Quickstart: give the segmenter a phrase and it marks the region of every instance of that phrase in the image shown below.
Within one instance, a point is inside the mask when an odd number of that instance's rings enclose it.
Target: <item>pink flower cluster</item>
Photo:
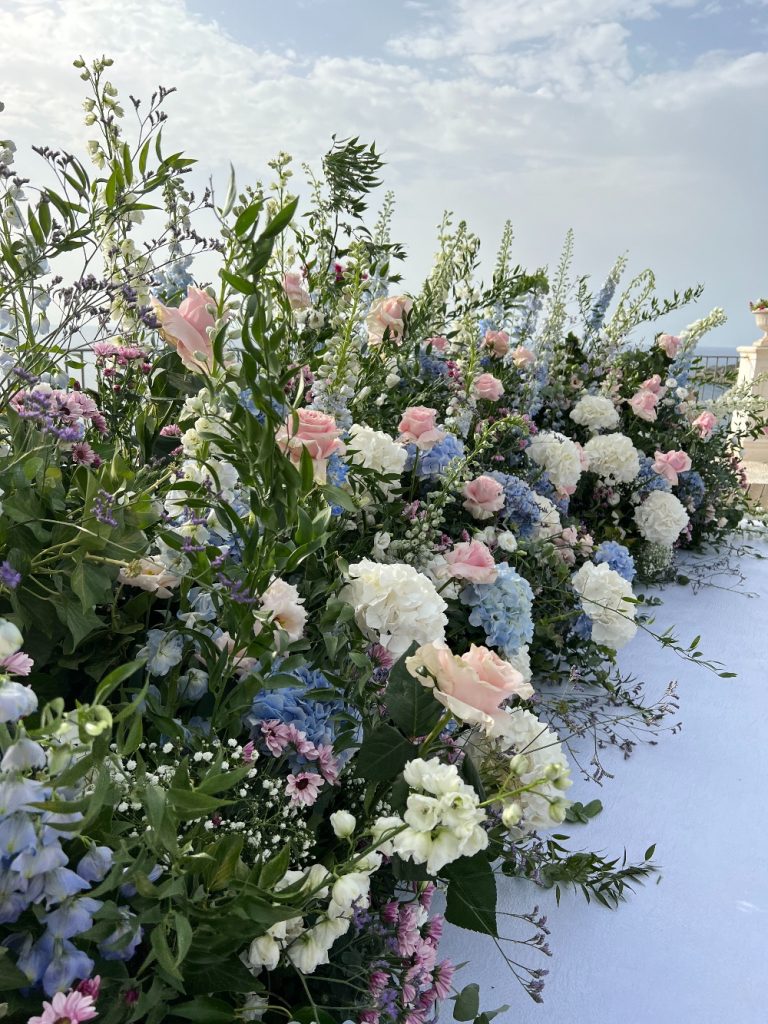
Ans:
[[[481,541],[474,540],[457,544],[444,557],[451,576],[475,584],[489,584],[495,581],[498,573],[493,555],[488,547]]]
[[[44,1000],[42,1014],[28,1018],[28,1024],[82,1024],[99,1016],[93,1002],[98,998],[100,986],[100,976],[91,979],[81,982],[75,989],[67,993],[59,992],[54,995],[50,1002]]]
[[[92,345],[92,350],[96,356],[97,366],[103,366],[109,362],[113,365],[105,367],[104,376],[113,376],[116,372],[115,367],[126,367],[140,360],[142,361],[141,371],[147,373],[151,370],[151,364],[145,361],[147,354],[144,349],[136,346],[124,346],[110,341],[105,342],[97,342]]]
[[[428,451],[445,438],[446,432],[438,428],[436,423],[437,411],[432,408],[421,406],[412,406],[405,409],[398,428],[400,432],[399,440],[405,444],[414,443],[419,450]]]
[[[74,426],[83,421],[95,427],[101,435],[107,434],[107,424],[104,416],[92,398],[80,391],[66,391],[58,389],[50,389],[46,386],[39,385],[30,391],[19,391],[10,398],[10,404],[17,414],[24,418],[31,419],[47,418],[63,425]]]
[[[455,968],[449,960],[437,961],[437,951],[443,928],[443,919],[439,915],[429,918],[429,912],[435,888],[431,883],[426,885],[416,900],[408,902],[388,901],[381,910],[380,917],[386,934],[391,933],[388,945],[391,951],[385,958],[375,961],[368,982],[368,991],[373,1005],[358,1015],[358,1024],[381,1024],[385,1021],[395,1019],[405,1024],[423,1024],[434,1019],[435,1002],[449,996]]]
[[[692,427],[698,432],[702,440],[708,440],[711,436],[714,429],[717,423],[717,417],[711,412],[705,411],[692,421]]]
[[[211,371],[213,362],[213,345],[208,332],[215,326],[215,318],[210,309],[216,305],[215,300],[204,290],[189,286],[187,296],[177,308],[167,307],[154,298],[151,300],[154,312],[159,322],[163,338],[175,348],[184,366],[193,371]]]
[[[657,419],[657,404],[665,394],[667,389],[662,385],[660,376],[656,374],[641,384],[639,390],[627,401],[635,415],[647,422],[652,422]]]
[[[292,806],[312,806],[317,799],[320,789],[325,782],[335,786],[339,778],[340,769],[332,747],[326,744],[316,745],[309,741],[305,733],[292,724],[286,724],[276,719],[263,720],[260,725],[263,741],[268,751],[275,757],[281,757],[290,747],[308,762],[316,762],[319,772],[309,771],[301,771],[287,775],[286,793],[290,798]]]
[[[333,453],[341,455],[345,452],[345,445],[339,440],[340,432],[333,417],[313,409],[303,408],[287,419],[277,432],[276,441],[281,450],[296,464],[300,464],[302,451],[306,449],[313,462],[315,478],[319,483],[325,483],[326,477],[327,461]]]
[[[674,450],[666,453],[656,450],[655,455],[655,460],[652,467],[655,472],[663,477],[673,486],[677,485],[679,473],[689,471],[693,465],[690,457],[684,450]]]

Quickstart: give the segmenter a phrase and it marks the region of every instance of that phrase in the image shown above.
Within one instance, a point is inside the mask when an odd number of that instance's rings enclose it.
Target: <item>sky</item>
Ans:
[[[715,305],[725,307],[730,323],[710,336],[712,346],[749,345],[758,335],[746,304],[768,292],[766,209],[768,205],[768,0],[322,0],[6,0],[0,0],[0,136],[17,141],[20,169],[34,171],[33,143],[82,152],[89,131],[82,124],[83,84],[70,64],[76,55],[114,57],[112,79],[122,93],[148,97],[159,83],[179,89],[168,101],[168,141],[198,158],[197,180],[212,178],[223,194],[230,160],[241,186],[264,174],[267,161],[280,149],[316,164],[334,134],[375,140],[387,162],[383,179],[398,197],[393,233],[409,250],[406,281],[415,291],[429,267],[442,210],[451,209],[479,235],[490,264],[506,218],[515,224],[516,260],[530,269],[556,263],[567,228],[576,230],[575,273],[590,275],[597,290],[618,254],[629,251],[631,272],[653,267],[662,295],[701,282],[706,288],[702,302],[659,326],[674,333]]]

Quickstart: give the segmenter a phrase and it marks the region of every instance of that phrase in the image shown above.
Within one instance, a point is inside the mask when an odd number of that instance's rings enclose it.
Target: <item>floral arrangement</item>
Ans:
[[[620,722],[655,728],[670,707],[649,707],[618,674],[615,657],[641,626],[631,582],[686,545],[721,539],[747,508],[726,412],[696,402],[694,342],[721,314],[643,349],[628,344],[629,331],[680,304],[623,298],[612,320],[604,322],[619,272],[594,299],[577,283],[583,334],[569,330],[567,255],[552,281],[512,265],[507,228],[490,286],[477,283],[478,240],[445,218],[434,268],[419,295],[400,294],[393,266],[403,252],[390,238],[391,196],[371,229],[364,216],[382,164],[373,146],[334,141],[301,220],[285,153],[273,160],[274,184],[195,197],[186,186],[191,159],[162,151],[163,88],[137,113],[138,137],[126,139],[120,101],[104,60],[75,64],[88,86],[89,168],[72,155],[40,147],[51,184],[36,186],[14,167],[15,146],[0,142],[0,332],[3,399],[0,417],[0,984],[10,1019],[45,1023],[167,1021],[427,1024],[443,999],[454,998],[456,1019],[486,1023],[474,984],[454,988],[455,967],[438,955],[443,920],[548,955],[546,923],[535,910],[516,918],[526,937],[506,936],[495,914],[498,873],[538,886],[574,886],[601,905],[614,906],[653,869],[651,847],[635,865],[568,848],[561,829],[599,811],[569,803],[571,735],[597,729],[629,751]],[[539,1000],[545,971],[505,954],[510,972]]]
[[[749,304],[751,312],[764,312],[768,311],[768,299],[761,298],[753,302],[751,300]]]

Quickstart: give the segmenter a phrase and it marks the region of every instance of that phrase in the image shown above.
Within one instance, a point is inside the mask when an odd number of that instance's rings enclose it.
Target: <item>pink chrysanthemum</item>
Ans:
[[[28,1024],[79,1024],[94,1019],[98,1014],[93,1004],[92,996],[83,994],[77,991],[73,991],[67,994],[57,992],[50,1002],[43,1002],[43,1011],[41,1015],[29,1018]]]
[[[302,805],[311,807],[318,798],[320,788],[324,783],[323,777],[313,772],[298,772],[300,773],[287,775],[286,794],[290,797],[292,806]]]

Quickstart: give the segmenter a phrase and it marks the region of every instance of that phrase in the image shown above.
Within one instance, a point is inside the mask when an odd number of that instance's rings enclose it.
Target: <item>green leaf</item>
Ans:
[[[235,1019],[233,1007],[222,1000],[207,996],[198,996],[195,1000],[172,1008],[172,1015],[183,1019],[201,1024],[229,1024]]]
[[[385,702],[389,715],[399,728],[409,736],[425,736],[435,726],[443,711],[442,706],[436,701],[430,688],[424,686],[410,674],[405,666],[405,661],[415,648],[415,645],[392,667],[386,692]]]
[[[354,513],[358,511],[358,507],[349,493],[338,487],[330,485],[324,485],[319,488],[330,505],[338,505],[348,512]]]
[[[102,567],[82,561],[77,564],[70,575],[70,585],[73,591],[80,599],[82,611],[86,613],[92,610],[96,605],[110,603],[113,595],[112,588],[112,580],[109,572]]]
[[[407,762],[418,755],[418,748],[408,741],[393,727],[384,725],[370,733],[365,739],[355,760],[355,772],[366,781],[385,781],[396,777],[402,770]]]
[[[256,983],[253,976],[236,956],[227,961],[215,960],[211,961],[210,954],[203,960],[196,946],[185,961],[185,989],[188,995],[199,995],[215,992],[252,992]]]
[[[197,791],[172,788],[168,790],[169,799],[178,815],[181,819],[201,817],[223,806],[231,805],[234,801],[208,795]]]
[[[455,998],[455,1005],[453,1013],[454,1020],[461,1021],[469,1021],[474,1020],[479,1011],[479,1005],[480,991],[478,983],[472,983],[465,986]]]
[[[304,1007],[293,1013],[294,1020],[300,1024],[312,1024],[313,1021],[317,1024],[336,1024],[335,1020],[328,1012],[321,1008]]]
[[[240,237],[246,234],[256,221],[261,211],[262,207],[261,201],[257,201],[248,206],[237,218],[235,222],[234,229],[235,233]]]
[[[174,912],[173,917],[176,935],[177,946],[176,961],[177,966],[183,962],[187,955],[191,946],[193,937],[193,932],[192,927],[188,919],[177,912]]]
[[[263,238],[273,238],[284,230],[292,219],[297,207],[299,199],[296,197],[284,206],[266,226],[260,237]]]
[[[29,980],[11,961],[9,951],[4,948],[0,948],[0,991],[16,990],[29,985]]]
[[[182,980],[169,946],[165,932],[165,926],[163,921],[152,930],[150,942],[153,951],[161,968],[172,977],[178,980]]]
[[[462,857],[452,863],[445,868],[443,873],[449,880],[446,902],[445,919],[451,923],[466,929],[497,936],[496,911],[496,884],[493,871],[485,853],[481,852],[472,857]]]
[[[290,864],[290,845],[286,844],[281,850],[264,865],[260,871],[258,884],[260,889],[270,889],[285,876]]]
[[[256,290],[255,286],[245,278],[220,268],[219,274],[222,279],[237,291],[247,295],[254,294]]]

